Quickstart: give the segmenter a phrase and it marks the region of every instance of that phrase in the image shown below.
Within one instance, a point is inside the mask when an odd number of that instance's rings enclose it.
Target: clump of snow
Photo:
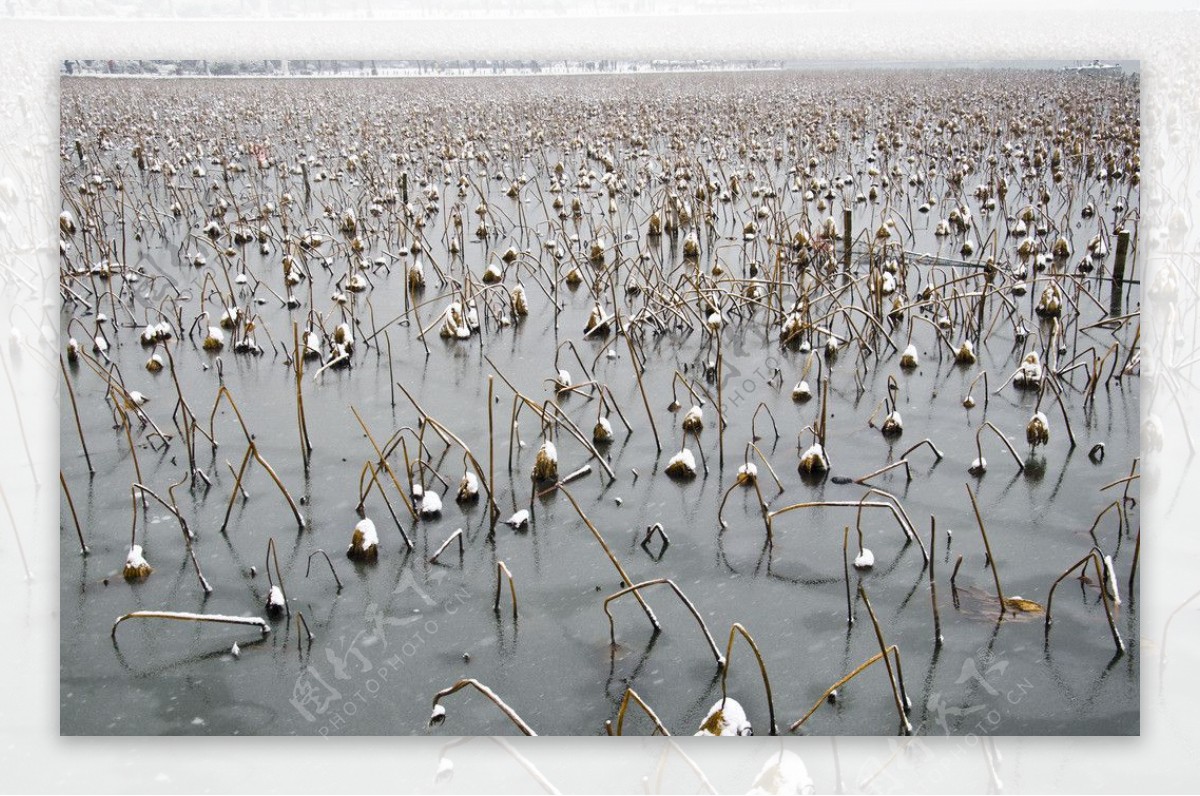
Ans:
[[[456,498],[458,502],[468,502],[477,499],[479,490],[479,484],[478,477],[472,472],[466,471],[461,479]]]
[[[693,478],[696,474],[696,466],[694,456],[689,448],[684,448],[670,459],[665,469],[667,474],[672,477],[679,478]]]
[[[558,476],[558,457],[556,447],[550,440],[546,440],[541,445],[536,456],[532,473],[532,477],[538,481],[556,480]]]
[[[143,549],[140,545],[134,544],[129,551],[123,569],[123,577],[127,580],[138,580],[146,578],[154,571],[143,556]]]
[[[442,503],[439,495],[435,492],[431,490],[425,492],[421,500],[419,509],[421,516],[431,517],[440,514],[442,510]]]
[[[828,469],[828,461],[823,450],[823,446],[819,443],[814,443],[801,456],[799,465],[799,469],[802,473],[816,475],[826,472]]]
[[[864,547],[855,558],[853,564],[856,569],[866,570],[874,567],[875,559],[873,553],[870,549]]]
[[[748,736],[753,735],[753,730],[742,706],[735,699],[727,697],[717,701],[709,710],[695,735],[700,736]]]
[[[378,535],[375,525],[371,519],[365,518],[357,523],[352,534],[352,539],[347,551],[347,556],[353,560],[360,561],[375,561],[378,556]]]

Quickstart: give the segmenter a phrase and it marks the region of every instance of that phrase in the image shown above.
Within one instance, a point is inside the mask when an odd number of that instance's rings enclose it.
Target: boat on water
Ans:
[[[1080,74],[1091,75],[1119,74],[1122,68],[1117,64],[1101,62],[1098,58],[1088,63],[1075,65],[1066,68],[1070,71],[1074,71]]]

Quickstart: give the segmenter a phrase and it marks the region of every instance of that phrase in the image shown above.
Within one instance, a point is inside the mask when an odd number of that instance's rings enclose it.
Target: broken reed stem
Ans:
[[[887,648],[884,652],[876,653],[830,687],[821,695],[808,712],[789,727],[788,733],[794,732],[802,726],[830,697],[836,691],[873,664],[886,657],[887,653],[892,653],[899,666],[899,648],[893,644]]]
[[[114,622],[111,632],[111,637],[115,643],[117,627],[126,620],[148,618],[181,621],[211,622],[228,624],[247,625],[258,627],[264,636],[270,632],[270,626],[264,619],[257,617],[231,616],[211,614],[199,614],[183,612],[157,611],[136,611],[121,616]]]
[[[315,637],[308,625],[307,621],[304,617],[302,612],[298,611],[296,617],[297,632],[299,633],[301,628],[303,628],[308,643],[311,644]]]
[[[370,491],[372,484],[378,491],[383,499],[396,527],[400,532],[408,550],[412,550],[414,546],[398,517],[383,486],[378,480],[378,469],[368,460],[365,465],[371,474],[371,482],[367,487],[367,492],[363,494],[358,510],[361,515],[366,516],[363,507],[366,496]]]
[[[495,483],[495,454],[494,431],[494,374],[488,374],[488,436],[489,470],[488,484],[490,489]],[[493,533],[499,516],[499,510],[492,510],[490,518],[489,528]],[[491,505],[496,506],[494,499]]]
[[[1062,573],[1054,582],[1051,587],[1047,598],[1044,628],[1045,638],[1048,645],[1050,627],[1052,620],[1051,610],[1054,593],[1060,583],[1069,575],[1077,569],[1083,567],[1086,571],[1086,564],[1090,561],[1095,569],[1097,581],[1110,631],[1118,655],[1125,653],[1125,645],[1116,626],[1108,596],[1104,568],[1096,550],[1092,549],[1082,558]]]
[[[90,475],[94,475],[95,471],[90,459],[90,455],[86,444],[77,406],[76,400],[68,373],[65,367],[61,354],[59,358],[64,380],[72,407],[76,427]]]
[[[976,432],[977,452],[981,461],[983,460],[980,436],[985,427],[991,429],[1004,445],[1012,457],[1018,468],[1018,472],[1024,472],[1025,467],[1018,454],[1013,446],[999,429],[989,421],[985,421],[982,426]]]
[[[715,332],[717,339],[716,374],[717,386],[717,402],[719,449],[719,467],[723,468],[724,458],[724,432],[726,423],[724,413],[722,369],[723,371],[722,337],[719,329]]]
[[[642,379],[640,362],[634,351],[631,335],[631,331],[627,326],[623,326],[624,336],[626,340],[634,373],[643,402],[652,430],[655,441],[657,452],[661,454],[662,448],[654,419]]]
[[[1140,526],[1135,541],[1135,547],[1128,582],[1127,590],[1130,594],[1132,600],[1135,579],[1140,553]]]
[[[429,563],[436,563],[440,556],[451,543],[457,539],[460,563],[465,553],[463,538],[463,529],[460,528],[448,537],[437,550],[429,559]],[[515,593],[514,595],[514,603],[515,601]]]
[[[233,505],[239,490],[241,490],[241,481],[251,456],[250,449],[248,447],[241,464],[236,474],[234,487],[228,504],[226,513],[220,528],[222,534],[226,531]],[[243,499],[247,499],[243,489]]]
[[[458,680],[455,684],[436,693],[432,702],[435,714],[441,700],[466,687],[473,687],[499,708],[502,713],[526,736],[537,736],[537,734],[525,721],[492,690],[477,680],[470,678]]]
[[[395,474],[383,453],[379,447],[369,429],[353,405],[350,406],[351,410],[359,424],[363,429],[371,444],[381,465],[389,475],[396,489],[413,519],[417,519],[418,515],[407,495],[406,490],[402,488]]]
[[[764,660],[757,644],[744,626],[736,622],[731,627],[728,644],[726,649],[725,662],[721,680],[722,694],[722,710],[727,697],[727,681],[731,667],[732,648],[736,637],[739,633],[748,642],[757,660],[766,693],[769,711],[770,735],[774,736],[778,734],[773,697],[769,679]]]
[[[720,670],[726,667],[726,660],[721,654],[709,629],[703,618],[689,598],[682,591],[673,580],[666,578],[657,578],[629,586],[607,597],[603,603],[603,609],[608,619],[610,627],[610,644],[615,647],[615,622],[611,610],[610,604],[617,599],[629,593],[636,593],[645,588],[655,585],[668,585],[685,605],[700,627]]]
[[[848,626],[852,628],[854,622],[851,591],[849,576],[848,543],[849,525],[844,527],[843,543],[842,547],[843,557],[844,578],[846,589],[846,599]]]
[[[89,555],[90,551],[85,541],[81,526],[72,498],[71,494],[64,476],[60,469],[60,482],[67,500],[79,541],[81,555]]]
[[[932,451],[939,462],[945,456],[934,444],[931,439],[927,438],[915,444],[901,454],[901,459],[905,461],[912,452],[924,446],[928,446]]]
[[[651,735],[658,733],[664,736],[670,736],[671,734],[653,710],[632,687],[627,687],[618,710],[615,732],[617,736],[623,735],[623,726],[626,713],[631,700],[640,707],[655,725],[655,730]],[[606,729],[612,734],[611,722],[606,722]]]
[[[983,540],[988,559],[993,576],[999,602],[1001,617],[1005,613],[1006,604],[998,574],[998,564],[992,553],[983,520],[974,494],[969,484],[965,484]]]
[[[912,481],[912,476],[911,469],[907,460],[902,457],[900,460],[876,470],[853,481],[858,484],[863,484],[870,479],[896,468],[904,466],[906,475],[906,481]]]
[[[611,549],[598,530],[582,511],[571,492],[564,485],[559,489],[568,499],[579,516],[603,550],[621,577],[622,582],[627,583],[634,582],[629,577]],[[638,590],[634,590],[634,595],[656,631],[661,630],[661,626],[653,612]]]
[[[303,464],[306,472],[309,468],[312,447],[309,439],[303,402],[302,387],[303,365],[304,358],[300,349],[298,324],[293,322],[294,351],[293,356],[295,375],[295,384],[299,438]]]
[[[343,590],[343,585],[329,556],[323,549],[318,549],[308,556],[305,577],[309,576],[311,568],[311,562],[314,556],[320,555],[323,556],[327,563],[337,586],[337,592],[339,593]]]
[[[270,537],[268,541],[267,552],[264,565],[271,586],[275,586],[274,579],[271,574],[271,564],[274,563],[275,575],[279,581],[279,587],[284,599],[284,607],[288,614],[290,614],[290,601],[287,596],[282,574],[278,561],[276,548],[273,537]]]
[[[861,508],[886,508],[893,516],[908,540],[913,539],[916,535],[894,504],[886,501],[865,501],[865,495],[863,500],[855,501],[812,501],[793,504],[768,513],[768,526],[772,528],[774,519],[780,515],[794,510],[823,507],[840,507],[857,508],[861,512]],[[924,549],[923,542],[918,537],[917,542],[926,558],[928,554]],[[879,493],[889,497],[887,493]]]
[[[944,640],[941,630],[940,615],[937,597],[936,579],[934,570],[936,557],[935,552],[936,526],[936,518],[931,513],[930,522],[930,535],[929,582],[935,630],[935,644],[938,648],[943,644]]]
[[[956,578],[963,561],[963,557],[960,553],[957,557],[955,565],[952,571],[952,574],[950,580],[952,590],[956,591]]]
[[[516,620],[518,615],[517,600],[513,577],[506,564],[502,561],[497,561],[497,579],[493,609],[498,614],[500,610],[500,599],[503,581],[501,577],[502,574],[507,577],[510,591],[513,619]]]
[[[907,716],[908,699],[905,691],[899,657],[897,654],[896,672],[893,672],[891,661],[887,657],[887,647],[885,643],[881,628],[863,585],[859,583],[859,592],[869,613],[880,648],[880,653],[883,657],[901,724],[907,734],[911,734],[912,728]]]

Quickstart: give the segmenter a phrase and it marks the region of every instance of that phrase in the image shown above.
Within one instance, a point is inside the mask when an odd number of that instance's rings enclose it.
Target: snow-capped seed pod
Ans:
[[[973,475],[981,475],[985,473],[987,469],[987,463],[985,457],[979,457],[974,459],[968,469],[969,473]]]
[[[482,276],[482,281],[486,284],[493,284],[502,280],[503,273],[499,265],[493,262],[488,265]]]
[[[348,353],[353,350],[354,343],[354,338],[352,330],[348,323],[341,323],[335,329],[333,335],[333,342],[344,347]]]
[[[752,462],[746,462],[738,468],[736,475],[736,484],[744,486],[753,485],[757,480],[757,466]]]
[[[1052,256],[1056,259],[1067,259],[1071,253],[1071,248],[1069,243],[1065,237],[1060,236],[1052,246],[1051,251]]]
[[[572,267],[565,276],[565,280],[568,286],[575,287],[582,283],[583,278],[578,268]]]
[[[520,509],[504,522],[514,529],[520,529],[526,527],[529,521],[530,515],[528,509]]]
[[[1049,431],[1048,420],[1045,414],[1040,411],[1036,411],[1026,426],[1026,434],[1028,443],[1034,446],[1048,443],[1049,437]]]
[[[603,333],[607,333],[609,324],[606,319],[604,311],[602,307],[599,303],[595,303],[589,315],[589,317],[584,329],[585,333],[593,333],[598,332]]]
[[[128,581],[139,580],[145,579],[153,572],[153,568],[149,565],[143,555],[143,549],[140,545],[134,544],[131,547],[127,555],[122,572],[123,578]]]
[[[415,258],[409,265],[407,271],[407,279],[410,290],[417,291],[425,288],[425,277],[423,265],[419,258]]]
[[[514,287],[510,293],[514,314],[517,316],[527,316],[529,311],[525,289],[519,284]]]
[[[683,430],[689,432],[697,432],[703,429],[703,412],[700,406],[693,405],[685,414],[682,421]]]
[[[460,482],[456,496],[456,501],[460,503],[472,502],[478,499],[479,491],[479,480],[475,473],[468,471],[464,473]]]
[[[712,332],[718,332],[723,325],[724,321],[722,314],[718,311],[714,311],[707,316],[706,321],[707,328]]]
[[[758,227],[756,223],[752,220],[745,222],[743,229],[743,239],[747,241],[752,241],[757,237]]]
[[[901,415],[898,410],[892,410],[885,418],[880,429],[884,435],[897,435],[901,433],[903,429],[903,421]]]
[[[955,353],[955,361],[960,364],[973,364],[977,361],[977,357],[973,349],[973,343],[969,340],[963,340]]]
[[[1106,576],[1105,579],[1105,586],[1109,597],[1115,606],[1121,605],[1121,600],[1113,562],[1111,555],[1106,554],[1103,558]]]
[[[668,476],[679,479],[687,479],[694,478],[696,474],[696,466],[694,456],[690,450],[686,447],[670,458],[665,470]]]
[[[590,260],[594,263],[600,263],[604,260],[605,246],[605,242],[603,238],[599,238],[592,241],[589,254]]]
[[[805,327],[803,318],[799,312],[791,312],[786,315],[783,322],[781,330],[781,336],[783,340],[795,340],[802,333]]]
[[[1036,351],[1031,351],[1024,358],[1013,378],[1013,382],[1016,387],[1023,389],[1030,389],[1038,387],[1041,382],[1043,373],[1039,355]]]
[[[825,347],[825,357],[830,358],[834,357],[837,355],[840,344],[839,339],[835,336],[831,335],[826,342]]]
[[[418,482],[413,482],[411,485],[410,493],[414,502],[419,503],[425,494],[425,490],[422,484]]]
[[[145,366],[147,371],[154,373],[160,372],[163,368],[164,364],[160,355],[154,352],[148,359]]]
[[[1011,285],[1010,292],[1015,296],[1024,296],[1028,291],[1027,284],[1023,281],[1016,281]]]
[[[549,440],[545,440],[538,450],[532,472],[532,478],[536,481],[546,481],[557,480],[558,474],[558,456],[556,446]]]
[[[556,392],[560,392],[570,387],[572,383],[570,373],[564,369],[559,369],[555,376],[554,383]]]
[[[243,316],[243,311],[240,307],[234,306],[224,311],[219,322],[220,327],[227,329],[234,328],[241,320]]]
[[[77,228],[75,220],[71,212],[64,210],[59,217],[60,231],[67,235],[73,235]]]
[[[376,528],[372,520],[368,518],[364,518],[357,523],[353,530],[351,541],[347,550],[347,556],[352,560],[362,562],[374,562],[378,557],[378,536]]]
[[[969,394],[963,399],[962,404],[965,408],[970,409],[975,407],[976,402],[972,395]]]
[[[597,443],[607,443],[612,441],[613,437],[613,430],[611,424],[607,418],[600,417],[593,430],[593,441]]]
[[[918,351],[915,345],[910,343],[903,351],[900,358],[900,367],[907,370],[915,369],[918,365],[919,361]]]
[[[225,338],[224,333],[219,327],[209,326],[206,337],[203,342],[203,349],[211,351],[218,351],[222,349],[225,343]]]
[[[862,570],[866,570],[870,569],[874,566],[875,560],[873,553],[870,549],[863,547],[853,561],[853,566],[857,569]]]
[[[439,335],[444,338],[454,338],[459,337],[459,329],[466,330],[465,322],[463,318],[461,305],[456,302],[452,302],[443,313],[443,321],[439,331]]]
[[[710,709],[701,723],[695,736],[753,736],[753,730],[743,707],[734,699],[730,697],[724,697],[716,702]]]
[[[685,238],[683,245],[683,254],[685,258],[692,259],[697,259],[700,255],[700,244],[695,232],[691,230]]]
[[[278,616],[286,611],[286,601],[282,589],[277,585],[272,585],[269,590],[265,606],[266,613],[273,617]]]
[[[812,391],[807,381],[801,380],[793,389],[791,394],[793,401],[799,403],[809,401],[812,397]]]
[[[650,236],[659,236],[662,232],[662,221],[658,211],[653,211],[650,216],[647,223],[647,231]]]
[[[828,471],[828,461],[823,450],[823,446],[819,443],[814,443],[801,455],[798,468],[801,473],[808,475],[818,475]]]
[[[426,490],[422,496],[419,507],[419,513],[424,517],[431,517],[438,516],[442,510],[442,502],[439,494],[432,490]]]
[[[1059,317],[1061,313],[1063,299],[1060,289],[1056,283],[1052,282],[1045,287],[1035,308],[1035,312],[1040,316],[1046,318]]]
[[[303,336],[303,343],[304,349],[302,355],[305,359],[311,359],[320,357],[320,352],[321,340],[313,331],[307,330]]]
[[[77,361],[80,350],[80,345],[77,339],[73,337],[70,337],[66,347],[66,356],[68,361],[73,363]]]

